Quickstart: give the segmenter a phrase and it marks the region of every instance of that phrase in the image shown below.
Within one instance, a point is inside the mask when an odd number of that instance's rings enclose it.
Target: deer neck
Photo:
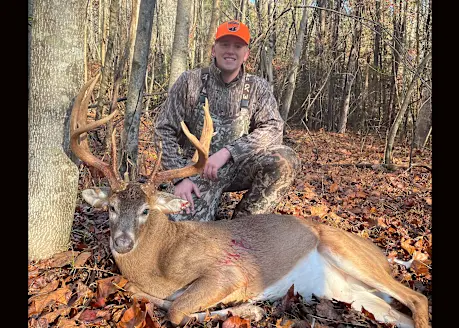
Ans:
[[[150,272],[161,270],[158,266],[159,260],[164,257],[173,246],[174,240],[181,240],[181,235],[183,229],[178,229],[177,225],[173,222],[168,220],[167,216],[158,210],[153,210],[150,214],[150,216],[141,229],[138,239],[133,250],[125,254],[120,254],[113,251],[113,255],[119,268],[124,276],[133,280],[140,275],[144,275]]]

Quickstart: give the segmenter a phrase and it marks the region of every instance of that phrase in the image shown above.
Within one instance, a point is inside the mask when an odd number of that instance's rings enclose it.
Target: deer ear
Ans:
[[[111,193],[111,191],[110,187],[100,187],[96,188],[86,189],[82,191],[82,196],[84,200],[92,206],[97,208],[101,208],[107,205],[108,205],[108,199]]]
[[[179,213],[190,205],[189,202],[172,194],[158,191],[156,192],[155,207],[165,214],[172,214]]]

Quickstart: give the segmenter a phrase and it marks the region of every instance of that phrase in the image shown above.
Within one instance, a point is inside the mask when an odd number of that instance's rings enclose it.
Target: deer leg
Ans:
[[[334,267],[340,270],[357,281],[362,283],[369,287],[367,290],[368,296],[371,293],[369,289],[373,288],[398,300],[409,308],[413,315],[414,324],[416,328],[429,328],[428,307],[428,302],[426,296],[405,286],[393,278],[387,270],[388,265],[387,260],[383,253],[372,243],[355,235],[334,229],[324,228],[326,231],[321,232],[320,239],[319,251],[326,261]],[[367,296],[367,307],[372,303],[380,305],[373,306],[373,311],[384,311],[379,300],[375,303],[375,299]],[[386,311],[382,313],[372,313],[376,316],[385,317],[391,315]],[[339,243],[333,242],[340,239]],[[360,296],[356,292],[355,297]]]
[[[173,302],[167,313],[168,320],[175,325],[184,325],[190,318],[194,317],[203,322],[205,318],[202,313],[197,313],[217,304],[224,299],[228,299],[228,296],[239,289],[238,282],[233,275],[228,275],[225,277],[203,277],[196,280],[178,297]]]
[[[130,296],[134,299],[145,299],[159,308],[168,311],[172,303],[171,301],[160,299],[143,292],[137,292]]]
[[[126,290],[132,293],[131,298],[136,299],[145,299],[159,308],[168,311],[172,303],[171,301],[166,300],[158,298],[144,292],[132,282],[128,282],[128,283],[125,287]]]
[[[261,320],[266,313],[261,307],[253,304],[245,303],[240,305],[220,310],[213,311],[209,312],[202,312],[194,313],[187,316],[191,318],[196,318],[197,321],[203,323],[207,318],[212,317],[217,317],[224,321],[227,318],[230,312],[233,316],[237,316],[255,321],[255,322]]]
[[[377,322],[397,324],[397,328],[414,328],[414,321],[408,316],[394,309],[385,299],[383,294],[376,291],[365,284],[351,276],[347,276],[346,280],[350,287],[349,291],[346,294],[344,301],[352,304],[352,308],[358,311],[362,311],[363,308],[373,314]]]

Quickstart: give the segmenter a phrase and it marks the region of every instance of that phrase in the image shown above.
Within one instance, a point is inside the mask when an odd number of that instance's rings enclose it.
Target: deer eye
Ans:
[[[148,215],[149,213],[149,209],[144,209],[142,213],[142,215]]]
[[[115,212],[115,207],[113,205],[109,205],[109,211],[111,212]]]

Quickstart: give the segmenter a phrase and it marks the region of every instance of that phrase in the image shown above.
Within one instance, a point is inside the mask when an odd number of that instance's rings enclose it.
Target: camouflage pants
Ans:
[[[277,145],[260,152],[238,164],[230,162],[218,170],[218,181],[212,181],[202,178],[198,175],[189,178],[198,186],[201,193],[200,199],[193,193],[193,199],[196,212],[188,214],[176,214],[170,215],[170,219],[176,221],[188,220],[199,221],[214,221],[222,193],[227,192],[248,190],[238,204],[233,214],[233,218],[243,215],[266,213],[271,213],[292,184],[300,165],[300,160],[292,149],[283,145]]]

